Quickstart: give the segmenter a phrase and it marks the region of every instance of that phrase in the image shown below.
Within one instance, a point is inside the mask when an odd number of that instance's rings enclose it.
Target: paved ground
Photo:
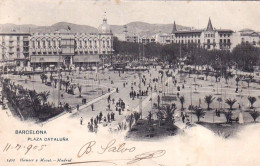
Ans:
[[[215,109],[223,108],[227,110],[230,107],[223,101],[228,98],[235,99],[238,101],[234,104],[233,117],[234,118],[238,117],[239,112],[238,107],[238,102],[244,111],[249,109],[248,95],[255,96],[258,100],[253,104],[256,106],[255,110],[259,110],[260,100],[260,85],[251,82],[249,89],[246,82],[239,81],[239,93],[235,93],[236,83],[235,78],[228,80],[227,85],[224,78],[221,78],[220,82],[215,83],[215,78],[210,76],[205,80],[197,79],[200,77],[206,77],[202,75],[191,75],[189,78],[188,74],[179,74],[175,71],[169,70],[174,73],[177,81],[176,85],[173,84],[172,78],[164,78],[157,83],[153,83],[151,80],[159,76],[159,68],[157,69],[150,69],[150,72],[142,72],[146,79],[146,83],[151,83],[153,91],[149,90],[148,96],[142,97],[142,115],[144,119],[148,116],[148,111],[152,111],[154,114],[153,118],[156,118],[155,114],[157,110],[152,108],[153,103],[157,103],[157,95],[163,96],[165,92],[166,96],[172,95],[176,96],[177,92],[182,96],[184,96],[185,100],[184,107],[188,115],[187,109],[190,104],[195,105],[199,105],[199,99],[201,102],[200,106],[205,109],[208,108],[203,98],[207,95],[212,95],[216,98],[210,106],[213,109],[209,111],[206,110],[206,116],[200,121],[207,122],[227,122],[223,114],[219,117],[215,116]],[[139,90],[138,84],[139,82],[138,72],[129,72],[121,73],[110,71],[105,71],[100,73],[88,72],[75,73],[68,76],[73,79],[73,83],[83,85],[82,95],[88,99],[86,105],[81,106],[79,111],[74,109],[72,113],[53,118],[47,123],[44,125],[50,125],[56,123],[62,123],[67,120],[73,119],[74,121],[78,121],[78,126],[80,126],[80,117],[84,118],[83,125],[85,128],[91,117],[95,118],[102,110],[104,116],[112,112],[107,110],[108,103],[107,100],[108,95],[117,102],[119,98],[125,102],[127,107],[130,111],[124,111],[121,116],[115,110],[115,105],[110,102],[112,111],[114,112],[116,121],[115,121],[108,125],[112,128],[117,128],[119,123],[124,122],[126,116],[135,111],[139,111],[139,99],[132,100],[129,96],[132,84],[135,91]],[[174,102],[177,107],[175,114],[176,125],[182,129],[186,126],[181,122],[180,113],[181,105],[178,98],[170,103]],[[39,76],[34,83],[28,83],[24,85],[29,88],[33,87],[41,90],[46,90],[46,85],[41,84]],[[81,103],[81,99],[76,97],[78,93],[77,90],[75,96],[65,95],[64,97],[67,101],[74,102],[75,106],[75,101]],[[252,122],[252,119],[248,112],[243,112],[245,123]],[[198,120],[195,115],[189,115],[189,121],[194,122]],[[22,83],[24,78],[18,78],[18,76],[9,76],[13,79],[17,79]],[[218,97],[222,97],[223,103],[216,102]],[[104,95],[96,92],[104,89]],[[142,84],[142,90],[146,90],[147,86]],[[53,96],[51,98],[55,99],[56,90],[54,90]],[[91,104],[94,104],[94,111],[91,111]],[[177,86],[181,86],[181,91],[177,91]],[[108,88],[111,88],[111,93],[106,92]],[[114,92],[117,87],[119,89],[119,93]],[[162,90],[164,92],[159,94],[158,89]],[[63,78],[66,79],[65,73],[63,73]],[[169,86],[164,86],[166,81]],[[124,88],[123,83],[128,83]],[[154,88],[156,86],[157,90],[155,93]],[[112,85],[111,81],[115,82]]]

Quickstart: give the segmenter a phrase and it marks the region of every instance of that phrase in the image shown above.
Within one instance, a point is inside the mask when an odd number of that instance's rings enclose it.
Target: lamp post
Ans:
[[[61,81],[61,71],[60,60],[60,56],[59,54],[58,68],[57,66],[58,74],[58,107],[60,103],[60,95]]]

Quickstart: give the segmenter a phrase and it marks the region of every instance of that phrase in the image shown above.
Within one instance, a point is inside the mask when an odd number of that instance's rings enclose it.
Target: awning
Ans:
[[[55,63],[59,62],[59,56],[55,56],[51,55],[48,56],[48,55],[44,56],[31,56],[31,63],[37,63],[52,62],[57,62]],[[60,62],[62,62],[62,58],[60,58]]]
[[[100,60],[99,55],[81,55],[79,56],[74,56],[73,58],[73,62],[79,63],[82,62],[92,63],[96,63],[100,62]]]

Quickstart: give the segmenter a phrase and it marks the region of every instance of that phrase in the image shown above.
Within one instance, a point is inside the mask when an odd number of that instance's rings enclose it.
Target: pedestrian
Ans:
[[[91,126],[89,121],[87,126],[88,128],[89,133],[90,131],[90,126]]]
[[[97,124],[99,121],[99,116],[97,114],[96,118]]]
[[[84,124],[83,123],[83,118],[81,116],[80,121],[80,125]]]
[[[92,103],[91,106],[92,111],[94,111],[94,105]]]
[[[110,104],[108,104],[108,111],[110,111]]]
[[[185,117],[186,116],[182,115],[182,120],[184,124],[185,121]]]
[[[111,121],[114,121],[114,113],[112,111],[111,116]]]
[[[108,123],[110,123],[110,118],[111,120],[110,114],[108,112],[107,117]]]
[[[93,125],[93,116],[90,121],[91,121],[91,125]]]
[[[90,132],[93,132],[93,128],[94,130],[92,123],[90,126]]]
[[[102,115],[102,110],[99,115],[99,117],[101,117],[102,119],[103,113]]]

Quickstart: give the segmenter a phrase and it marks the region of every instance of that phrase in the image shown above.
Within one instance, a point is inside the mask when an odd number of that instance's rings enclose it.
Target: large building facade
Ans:
[[[111,55],[113,52],[113,35],[110,27],[107,23],[107,19],[105,17],[102,24],[98,28],[98,33],[94,33],[90,34],[86,33],[72,33],[69,26],[68,29],[61,29],[51,33],[17,33],[13,32],[9,33],[0,33],[0,38],[2,61],[3,62],[8,60],[14,64],[15,67],[20,66],[22,67],[31,66],[35,68],[40,67],[46,67],[57,66],[58,63],[67,68],[74,66],[85,66],[96,65],[101,62],[101,60],[107,56]]]
[[[219,50],[226,50],[230,51],[236,46],[244,42],[246,43],[250,43],[255,46],[260,46],[260,33],[255,32],[252,30],[248,30],[248,29],[236,32],[230,29],[218,29],[214,28],[212,24],[211,19],[209,19],[207,26],[205,29],[178,30],[174,21],[172,32],[170,33],[158,33],[154,35],[147,36],[143,36],[135,34],[125,33],[124,41],[131,42],[146,43],[150,43],[154,42],[162,44],[169,44],[174,43],[187,44],[191,43],[196,44],[200,47],[210,50],[216,49]]]
[[[28,33],[21,33],[15,32],[12,32],[8,33],[0,33],[0,47],[1,63],[2,67],[3,65],[11,67],[12,66],[22,67],[27,66],[30,60],[29,53],[29,42],[30,34]]]
[[[233,31],[229,29],[217,29],[213,28],[210,18],[208,22],[207,28],[206,28],[202,30],[197,30],[179,31],[177,30],[175,22],[174,23],[172,32],[173,36],[173,43],[177,43],[186,44],[193,43],[198,45],[199,46],[209,50],[217,49],[224,50],[231,50],[233,46],[231,40],[232,42],[232,39]]]

